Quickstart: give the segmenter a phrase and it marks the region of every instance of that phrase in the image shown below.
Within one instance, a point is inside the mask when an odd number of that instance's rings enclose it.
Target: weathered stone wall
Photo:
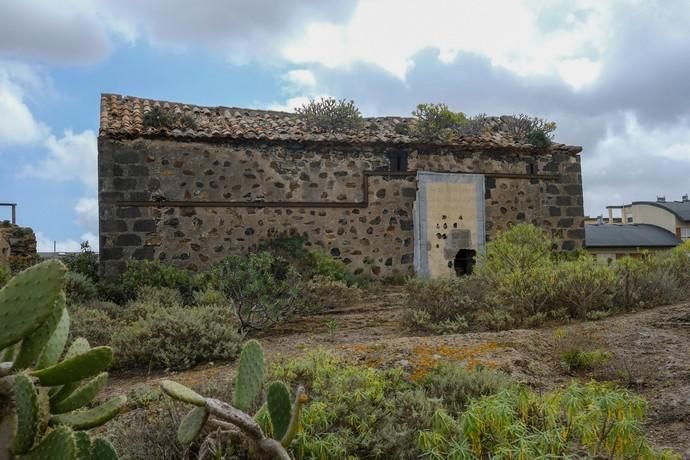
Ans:
[[[14,269],[21,269],[33,263],[37,257],[36,238],[32,228],[18,226],[7,221],[4,221],[0,223],[0,264],[10,266]]]
[[[416,194],[416,177],[375,175],[365,178],[365,171],[388,171],[390,149],[369,147],[282,145],[257,143],[219,144],[162,140],[116,140],[101,138],[99,144],[100,253],[104,276],[112,276],[119,272],[128,258],[156,259],[197,270],[230,254],[245,251],[260,242],[282,232],[293,230],[308,237],[309,241],[348,263],[352,270],[375,276],[411,271],[413,259],[413,232],[412,209]],[[581,247],[584,234],[579,156],[543,154],[539,156],[494,152],[433,151],[408,150],[408,171],[421,170],[525,174],[532,162],[540,173],[561,175],[562,181],[548,181],[540,179],[486,177],[486,231],[488,239],[512,223],[531,222],[549,229],[565,250]],[[150,201],[213,202],[294,202],[295,207],[240,207],[122,206],[118,201]],[[368,183],[367,206],[356,205],[365,199],[363,181]],[[303,207],[305,202],[320,203],[319,207]]]

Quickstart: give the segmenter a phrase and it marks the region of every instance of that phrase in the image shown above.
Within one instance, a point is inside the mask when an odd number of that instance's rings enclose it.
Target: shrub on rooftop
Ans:
[[[310,126],[325,131],[333,132],[351,130],[360,128],[363,124],[363,119],[359,110],[353,101],[344,99],[338,100],[331,98],[322,98],[318,100],[311,100],[307,103],[296,109],[296,113]]]

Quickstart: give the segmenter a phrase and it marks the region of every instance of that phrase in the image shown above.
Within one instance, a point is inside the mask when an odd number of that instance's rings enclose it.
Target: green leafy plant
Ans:
[[[231,256],[213,267],[213,277],[215,286],[226,298],[233,307],[243,333],[254,330],[260,330],[268,328],[276,323],[292,316],[299,308],[297,284],[300,276],[283,258],[274,256],[267,252],[251,253],[247,257]]]
[[[416,109],[411,114],[417,118],[415,127],[416,133],[420,136],[427,139],[445,139],[450,136],[454,129],[469,123],[469,120],[463,112],[454,112],[450,110],[446,104],[422,103],[424,104],[418,104]]]
[[[193,116],[163,108],[159,106],[156,106],[144,114],[143,121],[143,125],[146,127],[176,129],[195,129],[197,126],[197,121]]]
[[[630,392],[595,382],[585,384],[573,383],[564,390],[538,395],[523,388],[506,389],[496,394],[473,400],[459,417],[455,418],[442,411],[435,413],[432,430],[422,431],[419,436],[419,444],[425,456],[435,458],[568,458],[588,455],[594,458],[635,459],[680,458],[670,451],[654,451],[645,437],[642,424],[646,405],[644,400]]]
[[[524,140],[537,147],[549,147],[553,138],[553,133],[557,127],[555,122],[549,122],[543,119],[537,117],[533,117],[523,114],[519,114],[511,117],[505,117],[503,128],[506,132],[516,139],[520,140]]]
[[[202,396],[190,389],[173,381],[165,380],[161,382],[161,388],[169,396],[176,400],[195,406],[182,420],[177,431],[178,442],[188,444],[195,440],[207,424],[217,430],[210,434],[203,443],[214,443],[216,436],[228,437],[239,447],[255,453],[260,457],[288,460],[292,459],[287,451],[299,429],[302,407],[307,403],[307,397],[302,387],[298,387],[293,401],[291,403],[289,391],[284,383],[275,381],[268,388],[266,402],[253,417],[247,413],[255,404],[264,382],[264,362],[263,351],[258,341],[250,340],[244,345],[240,358],[239,367],[236,379],[233,404]]]
[[[75,272],[67,272],[65,276],[64,287],[68,305],[83,304],[96,298],[97,294],[97,289],[95,284],[88,276]]]
[[[93,282],[97,282],[99,279],[99,267],[98,254],[93,251],[90,246],[88,241],[83,241],[80,245],[80,252],[77,254],[69,254],[63,257],[61,260],[67,267],[70,272],[78,273],[87,277]]]
[[[296,109],[296,112],[308,125],[322,130],[331,132],[353,130],[361,128],[364,123],[363,119],[359,110],[353,100],[337,100],[333,98],[322,98],[318,100],[311,100],[306,104]]]
[[[4,319],[0,333],[0,409],[0,457],[5,458],[73,460],[92,459],[116,459],[117,455],[110,443],[100,438],[91,439],[84,431],[103,424],[117,415],[126,402],[125,396],[116,396],[97,406],[87,409],[105,384],[108,376],[105,371],[112,361],[112,350],[107,347],[91,348],[85,339],[75,339],[63,356],[69,333],[69,315],[65,306],[63,288],[66,268],[60,261],[52,260],[31,267],[12,278],[0,291],[0,318]]]
[[[11,274],[9,268],[3,265],[0,265],[0,288],[4,286],[10,278]]]

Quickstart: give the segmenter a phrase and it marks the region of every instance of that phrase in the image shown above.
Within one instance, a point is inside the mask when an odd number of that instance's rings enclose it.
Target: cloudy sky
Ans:
[[[603,212],[605,205],[651,199],[661,194],[673,200],[690,191],[690,3],[686,0],[289,0],[146,0],[0,0],[0,201],[19,202],[18,221],[37,230],[40,250],[50,250],[55,239],[59,250],[74,250],[84,238],[97,244],[97,175],[96,171],[99,93],[108,92],[192,103],[291,110],[309,98],[325,95],[355,100],[365,115],[408,115],[418,102],[443,102],[464,113],[512,114],[523,112],[558,122],[557,141],[584,146],[582,155],[586,212],[592,216]],[[9,210],[0,209],[0,219],[9,218]]]

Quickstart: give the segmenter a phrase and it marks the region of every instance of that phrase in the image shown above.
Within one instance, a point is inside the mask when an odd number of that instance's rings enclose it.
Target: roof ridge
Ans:
[[[99,136],[120,138],[153,137],[206,140],[215,139],[243,139],[300,142],[337,142],[359,144],[391,143],[400,144],[428,144],[465,147],[541,151],[545,150],[573,154],[581,152],[583,147],[554,143],[545,149],[536,147],[523,140],[517,140],[500,129],[500,125],[508,115],[488,116],[490,131],[479,135],[455,135],[450,140],[436,141],[425,141],[407,130],[401,130],[395,125],[412,123],[416,118],[396,116],[363,117],[367,122],[364,128],[340,132],[327,132],[309,127],[297,113],[264,109],[218,106],[207,106],[102,92],[100,103],[100,125]],[[177,112],[193,116],[199,125],[192,127],[163,126],[153,127],[144,125],[144,117],[152,107],[170,107]]]

